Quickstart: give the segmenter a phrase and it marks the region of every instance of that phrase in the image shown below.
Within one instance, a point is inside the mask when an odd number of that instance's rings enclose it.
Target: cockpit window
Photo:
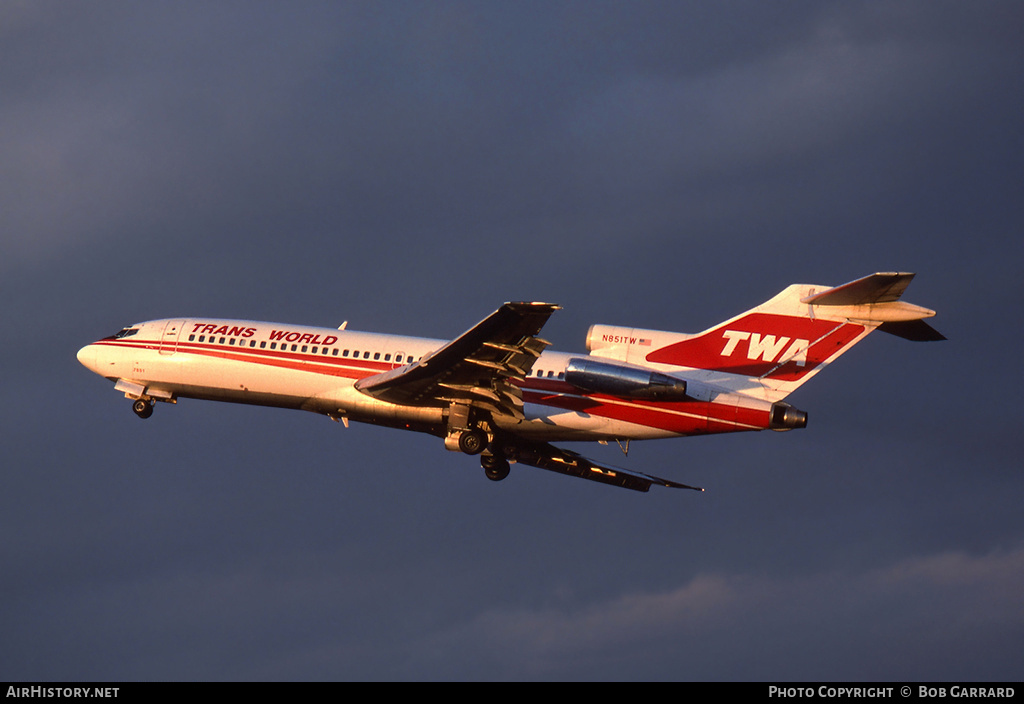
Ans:
[[[139,332],[139,328],[135,327],[126,327],[119,332],[113,336],[113,339],[121,339],[135,335]]]

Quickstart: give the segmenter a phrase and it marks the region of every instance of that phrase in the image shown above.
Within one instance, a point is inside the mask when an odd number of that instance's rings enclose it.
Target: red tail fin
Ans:
[[[868,330],[864,325],[832,320],[770,313],[751,312],[694,337],[666,346],[647,355],[648,362],[754,377],[793,382],[812,372],[860,339]]]
[[[935,315],[933,311],[898,300],[914,275],[905,273],[879,273],[836,287],[795,284],[765,303],[708,330],[695,335],[595,326],[587,340],[592,354],[620,359],[636,364],[661,365],[668,371],[678,367],[708,383],[775,402],[784,398],[876,328],[916,340],[945,339],[922,320]]]

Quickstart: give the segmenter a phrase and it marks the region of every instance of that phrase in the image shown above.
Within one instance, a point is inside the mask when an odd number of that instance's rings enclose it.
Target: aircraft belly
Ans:
[[[441,429],[445,426],[444,416],[445,410],[439,406],[415,406],[391,403],[374,398],[359,391],[350,382],[320,392],[303,406],[306,410],[313,410],[335,416],[349,418],[356,421],[398,427],[409,427]]]

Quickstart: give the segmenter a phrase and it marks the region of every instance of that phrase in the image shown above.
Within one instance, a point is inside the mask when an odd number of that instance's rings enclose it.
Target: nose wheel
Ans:
[[[152,402],[142,399],[138,399],[133,403],[132,408],[133,412],[139,417],[143,419],[149,418],[153,412],[153,406]]]

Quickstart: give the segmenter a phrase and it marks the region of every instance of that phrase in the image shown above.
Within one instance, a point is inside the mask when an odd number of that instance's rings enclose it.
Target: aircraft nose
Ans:
[[[87,368],[95,372],[95,365],[96,351],[94,345],[86,345],[79,350],[77,354],[77,358],[80,363]]]

